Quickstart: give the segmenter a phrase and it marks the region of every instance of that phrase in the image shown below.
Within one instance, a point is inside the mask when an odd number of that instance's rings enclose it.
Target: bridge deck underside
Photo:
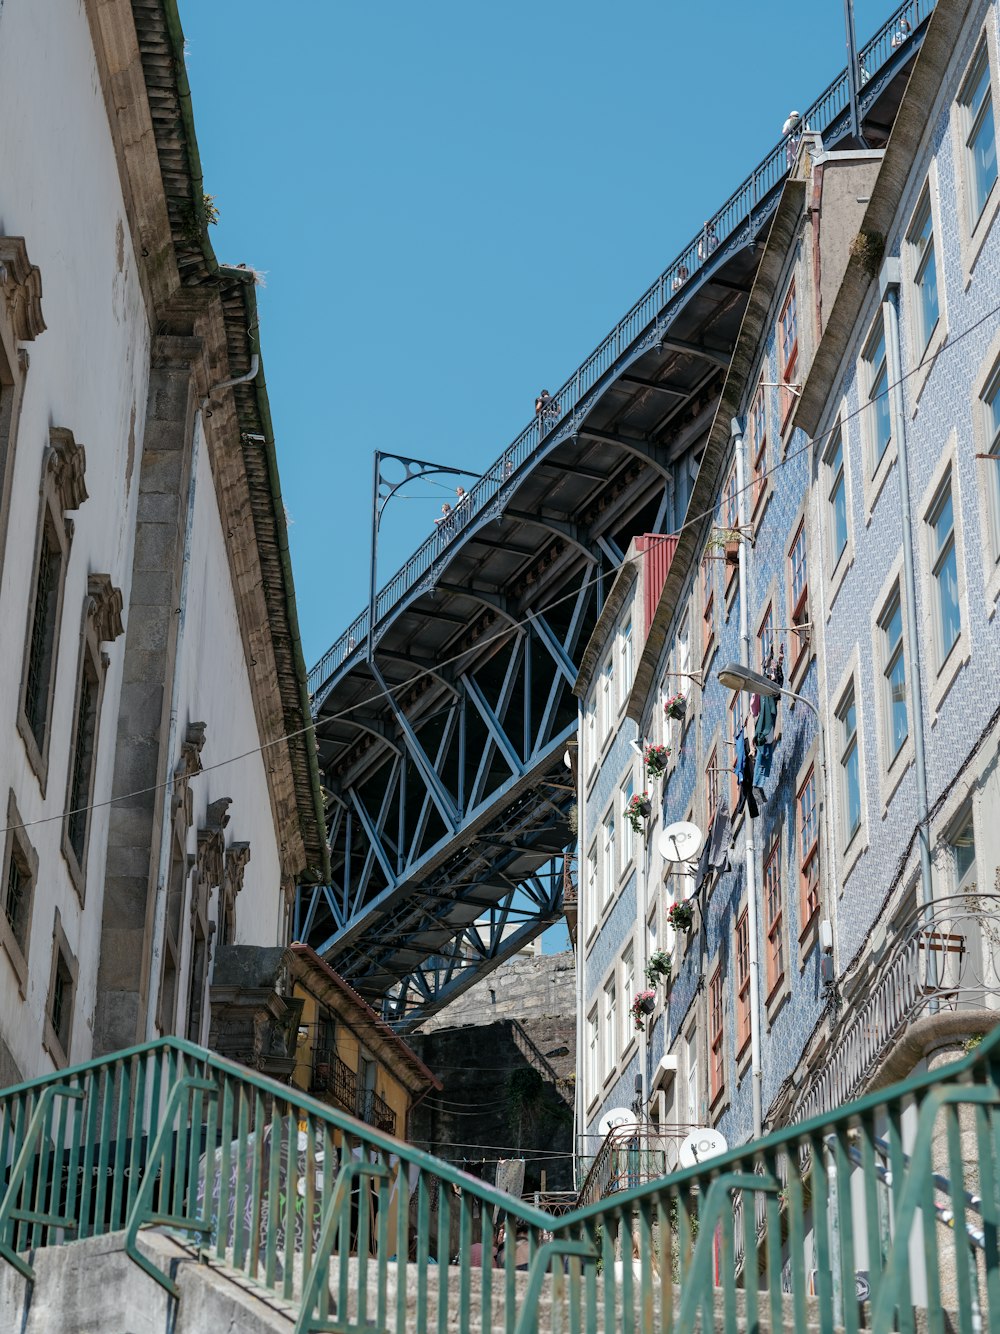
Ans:
[[[684,517],[692,468],[711,423],[780,187],[780,181],[746,219],[618,357],[597,390],[542,429],[530,459],[500,475],[494,499],[443,539],[426,572],[377,623],[374,650],[346,638],[334,663],[312,684],[321,769],[327,789],[333,882],[299,893],[296,927],[365,996],[407,1027],[435,1011],[558,918],[562,908],[562,852],[573,842],[568,821],[576,790],[562,756],[576,729],[576,702],[571,691],[580,657],[631,537],[645,531],[671,531]],[[870,91],[868,111],[872,124],[891,126],[906,74],[902,56]],[[828,138],[843,138],[847,124],[842,116]]]

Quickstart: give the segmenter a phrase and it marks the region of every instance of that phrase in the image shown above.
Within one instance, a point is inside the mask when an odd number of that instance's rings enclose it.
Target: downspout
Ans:
[[[756,885],[756,870],[753,822],[747,811],[744,818],[745,838],[745,870],[748,915],[751,1052],[751,1077],[753,1138],[758,1141],[763,1134],[758,930],[758,909]],[[738,582],[740,653],[743,666],[752,667],[748,624],[747,543],[741,540],[738,547]],[[744,434],[742,420],[733,417],[731,427],[735,451],[738,521],[741,533],[745,531],[748,522],[745,484]]]
[[[578,1188],[580,1147],[584,1131],[584,1116],[586,1101],[583,1091],[588,1069],[589,1053],[584,1046],[584,963],[583,950],[586,937],[586,928],[582,929],[585,899],[584,888],[584,860],[581,822],[583,818],[583,776],[586,758],[581,754],[586,737],[584,711],[584,703],[581,699],[578,703],[577,790],[577,922],[575,953],[577,1079],[574,1084],[574,1123],[575,1127],[573,1169],[574,1188]]]
[[[198,463],[204,427],[203,418],[212,395],[220,390],[253,380],[259,368],[259,356],[254,352],[248,373],[218,383],[210,388],[195,414],[185,528],[178,614],[168,727],[165,749],[166,771],[161,808],[161,825],[154,905],[152,941],[147,989],[145,1039],[150,1042],[155,1036],[155,999],[160,971],[166,911],[166,892],[170,861],[171,813],[174,791],[174,761],[177,739],[181,674],[181,654],[186,622],[186,608],[192,546]]]
[[[903,571],[906,595],[904,612],[911,683],[910,694],[913,713],[914,753],[918,816],[918,833],[921,873],[921,901],[925,906],[933,900],[933,890],[929,835],[929,807],[927,789],[922,681],[920,669],[920,651],[916,620],[916,588],[904,404],[903,399],[898,306],[900,281],[900,259],[891,257],[884,261],[880,275],[880,292],[886,340],[890,389],[891,433],[896,442],[902,531]]]
[[[637,840],[639,844],[636,871],[637,880],[636,893],[640,929],[639,934],[638,967],[634,984],[637,990],[646,986],[646,968],[648,964],[648,887],[647,864],[648,849],[646,838],[648,823],[644,820],[642,837]],[[640,1033],[640,1072],[641,1124],[649,1122],[649,1044],[648,1025],[644,1021]],[[647,778],[643,737],[641,732],[637,740],[643,752],[641,790],[646,791]]]

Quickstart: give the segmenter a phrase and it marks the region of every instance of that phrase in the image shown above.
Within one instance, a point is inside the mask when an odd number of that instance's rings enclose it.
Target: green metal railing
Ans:
[[[1000,1330],[1000,1028],[961,1060],[702,1164],[613,1195],[560,1217],[524,1203],[317,1100],[179,1040],[161,1040],[0,1093],[0,1157],[5,1173],[0,1207],[0,1254],[31,1281],[33,1249],[101,1233],[123,1232],[126,1250],[151,1278],[176,1295],[175,1283],[138,1248],[139,1231],[151,1225],[168,1228],[209,1260],[233,1269],[294,1306],[298,1331],[501,1331],[506,1334],[552,1329],[577,1334],[776,1328],[822,1331]]]

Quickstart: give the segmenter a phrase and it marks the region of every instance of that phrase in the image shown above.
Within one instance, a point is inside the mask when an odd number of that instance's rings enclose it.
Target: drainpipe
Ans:
[[[640,932],[638,952],[633,948],[633,956],[638,962],[634,984],[637,990],[645,987],[647,983],[646,972],[648,961],[648,909],[647,844],[646,839],[649,817],[643,823],[643,834],[636,840],[638,844],[636,863],[636,894]],[[649,1122],[649,1042],[647,1025],[644,1021],[640,1033],[640,1095],[641,1101],[640,1124]],[[641,790],[646,791],[647,778],[644,740],[640,733],[639,744],[643,751],[641,770]]]
[[[759,1141],[763,1132],[758,931],[758,912],[754,834],[754,825],[747,812],[744,817],[745,841],[745,869],[748,911],[750,1016],[751,1038],[751,1077],[753,1138]],[[748,619],[747,542],[741,540],[738,547],[738,582],[740,653],[743,666],[752,667]],[[734,416],[731,427],[735,451],[738,518],[741,533],[745,531],[748,521],[745,487],[745,458],[743,422]]]
[[[892,435],[896,442],[900,500],[905,598],[904,615],[909,663],[910,695],[913,714],[914,752],[918,815],[918,836],[921,872],[921,901],[925,906],[933,900],[933,890],[929,835],[929,810],[927,786],[920,650],[916,620],[916,587],[909,482],[908,458],[902,380],[898,309],[901,265],[898,257],[890,257],[884,261],[880,275],[880,289],[888,364],[890,416]]]
[[[218,383],[210,388],[195,414],[184,540],[181,578],[170,707],[165,753],[167,764],[161,809],[161,828],[154,905],[153,925],[145,1020],[145,1041],[155,1039],[155,1000],[160,972],[165,925],[167,886],[170,865],[171,811],[174,792],[174,757],[176,749],[181,678],[180,663],[186,620],[186,607],[192,547],[198,459],[204,430],[203,419],[212,396],[220,390],[255,380],[259,367],[259,355],[253,353],[248,373]]]

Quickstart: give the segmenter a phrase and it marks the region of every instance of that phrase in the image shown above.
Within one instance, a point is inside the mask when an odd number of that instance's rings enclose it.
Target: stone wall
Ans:
[[[409,1139],[490,1182],[495,1180],[497,1159],[525,1155],[525,1194],[540,1188],[544,1170],[547,1190],[572,1189],[573,1111],[576,1065],[575,1040],[575,967],[572,952],[559,954],[516,959],[502,966],[425,1024],[421,1031],[408,1037],[409,1044],[445,1084],[442,1094],[433,1093],[412,1112]]]

